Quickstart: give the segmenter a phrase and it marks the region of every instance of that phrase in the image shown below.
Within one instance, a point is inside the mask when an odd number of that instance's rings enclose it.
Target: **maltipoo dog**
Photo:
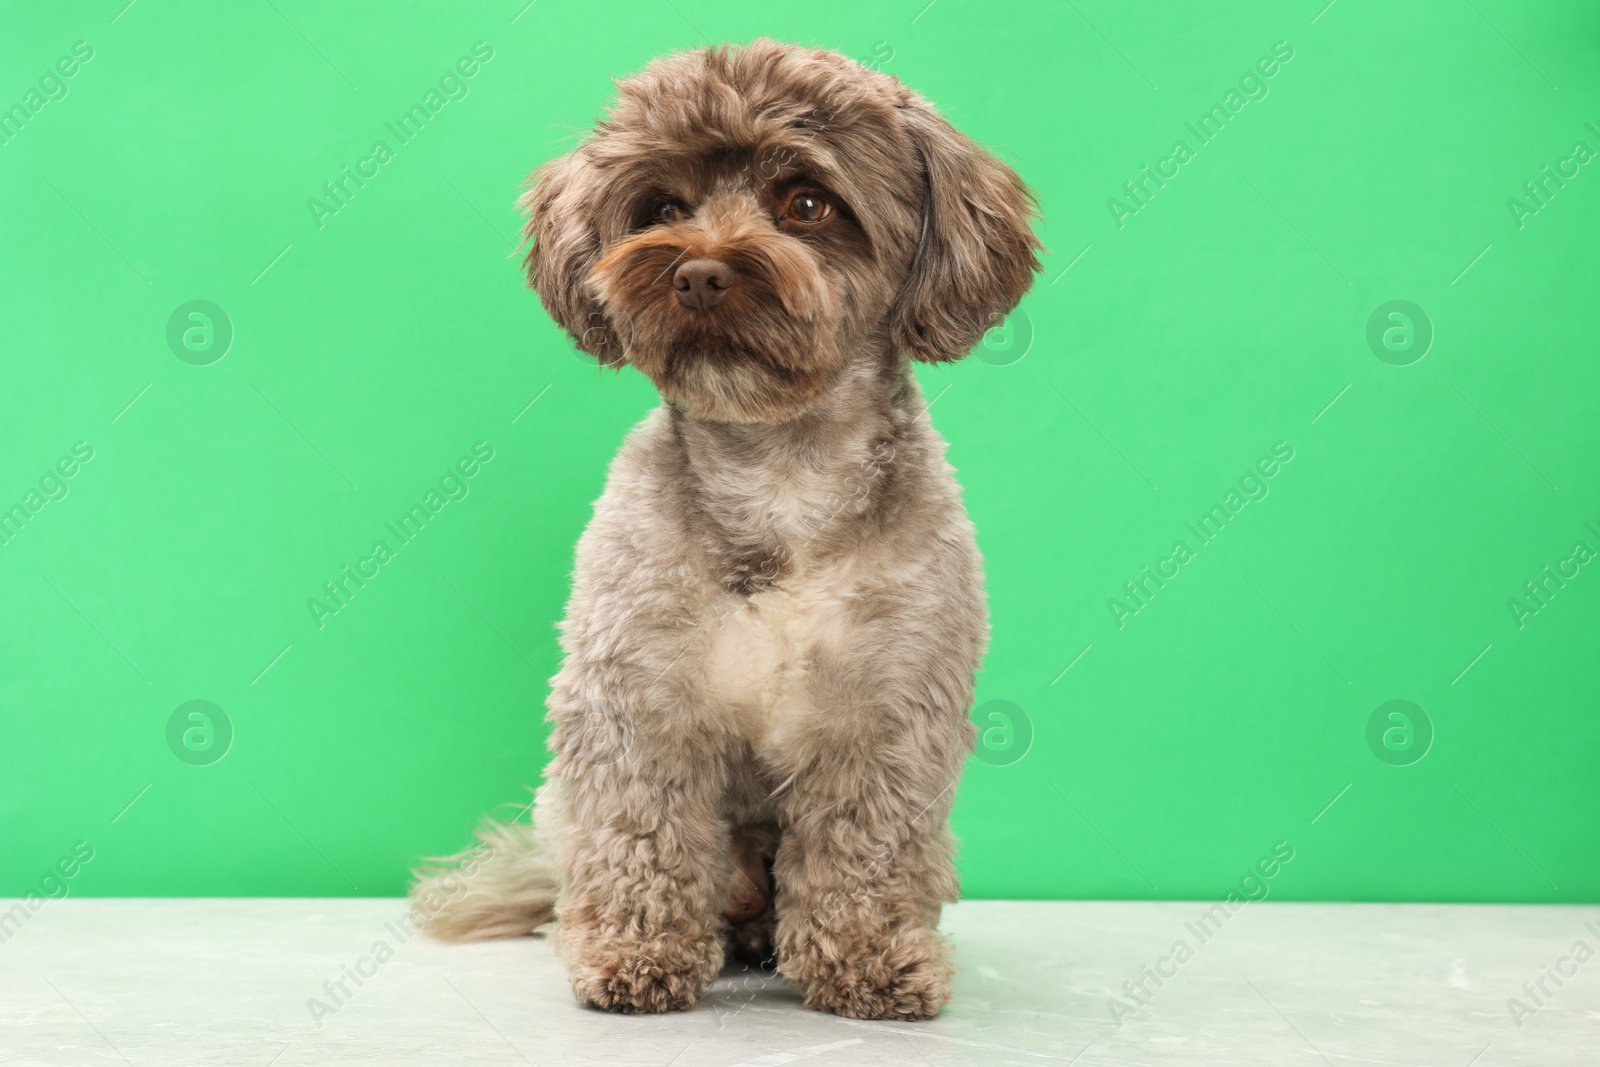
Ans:
[[[980,556],[942,440],[932,427],[910,363],[959,360],[1018,303],[1038,269],[1032,194],[1014,172],[954,128],[914,91],[839,54],[767,41],[670,55],[618,84],[618,100],[579,148],[538,168],[525,195],[528,276],[550,316],[604,366],[633,365],[654,383],[663,401],[625,440],[580,543],[562,638],[564,660],[548,700],[552,754],[531,825],[489,825],[476,848],[423,871],[413,897],[433,932],[453,940],[524,934],[551,920],[579,1001],[616,1012],[689,1009],[730,958],[771,962],[804,992],[806,1006],[860,1019],[928,1019],[949,999],[952,967],[936,924],[958,889],[948,817],[964,759],[975,743],[969,711],[987,629]]]

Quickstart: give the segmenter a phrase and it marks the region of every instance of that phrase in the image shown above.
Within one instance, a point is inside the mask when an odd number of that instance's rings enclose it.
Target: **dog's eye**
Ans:
[[[662,200],[653,207],[651,214],[650,221],[661,224],[671,224],[679,221],[685,217],[687,213],[681,204],[671,200]]]
[[[830,217],[833,212],[832,205],[815,192],[802,191],[792,197],[787,207],[785,215],[788,219],[809,224],[819,223]]]

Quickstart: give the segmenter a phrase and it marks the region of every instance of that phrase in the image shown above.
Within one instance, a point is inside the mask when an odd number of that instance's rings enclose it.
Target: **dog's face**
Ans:
[[[619,85],[619,99],[583,146],[535,171],[526,195],[529,278],[547,310],[584,351],[615,367],[629,362],[651,378],[665,399],[697,418],[733,422],[781,422],[804,412],[853,360],[911,357],[935,362],[960,358],[1018,302],[1037,270],[1030,195],[1018,176],[940,118],[925,101],[895,80],[834,53],[758,40],[745,48],[694,51],[661,59]]]

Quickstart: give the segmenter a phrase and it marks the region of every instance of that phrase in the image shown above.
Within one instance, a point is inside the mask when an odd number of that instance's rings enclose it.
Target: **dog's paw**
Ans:
[[[888,947],[875,947],[849,958],[827,959],[812,951],[799,981],[805,992],[805,1007],[855,1019],[915,1021],[933,1018],[951,997],[950,982],[953,971],[936,936],[903,941]]]
[[[659,1013],[690,1009],[716,976],[721,964],[721,950],[714,938],[704,942],[666,941],[591,949],[571,967],[571,983],[578,1000],[588,1006],[619,1013]]]

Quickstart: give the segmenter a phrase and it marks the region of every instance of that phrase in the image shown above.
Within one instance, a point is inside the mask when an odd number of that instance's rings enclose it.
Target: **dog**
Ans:
[[[621,1013],[689,1009],[730,959],[771,966],[803,990],[805,1006],[857,1019],[928,1019],[948,1000],[953,969],[937,928],[942,906],[959,895],[948,816],[975,730],[968,715],[989,628],[975,534],[910,365],[959,360],[1020,301],[1039,268],[1035,197],[1014,171],[953,127],[918,93],[837,53],[762,40],[666,55],[618,84],[618,98],[582,145],[534,171],[524,196],[527,277],[550,316],[602,367],[633,366],[652,380],[663,402],[627,436],[580,542],[561,642],[564,658],[548,699],[551,759],[530,820],[487,825],[473,849],[420,869],[412,897],[430,932],[454,940],[526,934],[551,922],[579,1002]]]

